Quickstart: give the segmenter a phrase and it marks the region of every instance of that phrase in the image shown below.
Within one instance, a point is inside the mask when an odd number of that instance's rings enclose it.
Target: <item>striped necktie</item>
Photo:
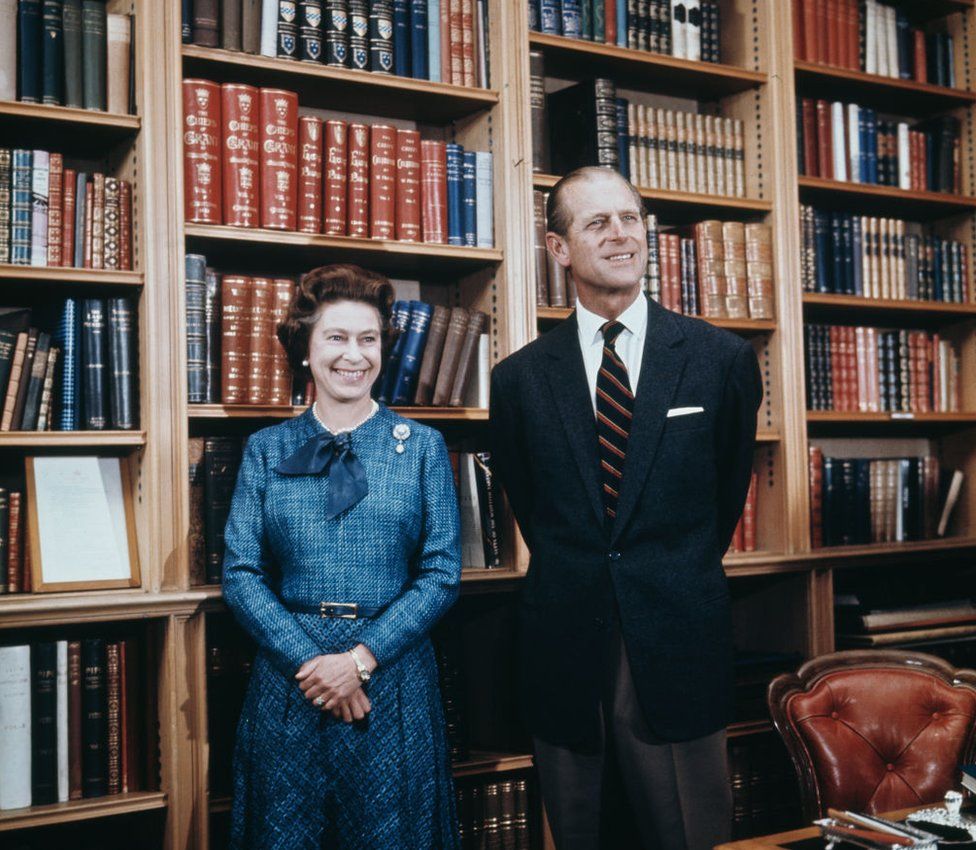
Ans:
[[[626,367],[615,351],[615,341],[625,328],[620,322],[611,321],[604,324],[602,329],[604,340],[602,360],[596,383],[596,404],[603,498],[606,519],[609,524],[615,517],[627,445],[633,414],[634,399]]]

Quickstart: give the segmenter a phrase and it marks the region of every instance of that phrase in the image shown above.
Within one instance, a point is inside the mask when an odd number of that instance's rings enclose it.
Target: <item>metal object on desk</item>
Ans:
[[[956,791],[948,791],[945,796],[945,807],[918,810],[908,815],[906,821],[911,824],[938,835],[938,847],[955,850],[976,850],[976,818],[961,813],[962,795]]]
[[[871,850],[903,850],[907,848],[914,850],[937,850],[937,836],[913,826],[899,823],[874,816],[830,809],[827,813],[831,816],[814,822],[827,842],[825,850],[832,850],[837,843],[843,842]]]

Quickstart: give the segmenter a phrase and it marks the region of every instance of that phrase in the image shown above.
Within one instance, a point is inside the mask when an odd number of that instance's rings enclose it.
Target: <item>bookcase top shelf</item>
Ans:
[[[545,55],[545,72],[547,76],[580,79],[603,75],[611,77],[618,87],[660,91],[673,96],[684,96],[708,100],[752,89],[767,82],[767,74],[735,66],[684,59],[662,54],[530,31],[529,38],[530,49],[543,51]]]
[[[776,320],[754,319],[735,319],[695,316],[716,326],[746,335],[767,333],[776,330]],[[572,312],[572,307],[548,307],[538,306],[537,311],[537,319],[540,324],[550,324],[568,318]]]
[[[966,213],[976,209],[976,197],[946,193],[902,189],[894,187],[841,181],[807,176],[798,176],[800,201],[825,208],[923,220],[928,220]]]
[[[0,431],[0,448],[39,448],[50,449],[63,447],[115,448],[144,446],[146,442],[146,431],[78,431],[74,432],[54,431],[31,432],[27,431]]]
[[[807,411],[806,416],[809,433],[819,435],[851,435],[869,437],[902,436],[923,436],[976,428],[976,412],[920,413]]]
[[[184,77],[200,77],[220,83],[229,82],[281,88],[297,92],[301,106],[410,119],[423,123],[443,124],[488,109],[499,102],[497,91],[381,74],[366,71],[284,60],[234,51],[185,45],[182,49]]]
[[[139,115],[129,115],[51,105],[0,100],[0,145],[8,147],[47,148],[75,155],[104,156],[105,149],[135,136],[140,131],[141,121]]]
[[[824,318],[838,319],[849,317],[861,323],[895,324],[908,327],[939,327],[953,322],[970,320],[976,317],[976,303],[951,303],[923,300],[875,299],[852,295],[805,292],[802,297],[806,317],[818,320]]]
[[[124,815],[161,809],[167,807],[167,795],[163,792],[132,792],[123,794],[75,800],[64,803],[36,806],[28,808],[0,811],[0,832],[14,830],[74,822],[117,815]]]
[[[206,254],[208,261],[225,268],[248,267],[254,275],[262,268],[280,275],[301,272],[325,263],[344,262],[360,263],[373,269],[399,278],[417,274],[449,274],[466,273],[501,261],[504,255],[500,249],[463,247],[440,244],[417,243],[261,229],[249,229],[220,225],[186,224],[187,251]]]
[[[299,415],[305,411],[307,406],[279,406],[203,404],[193,404],[188,406],[188,415],[190,419],[241,419],[248,420],[271,419],[286,419]],[[426,422],[477,421],[488,421],[488,410],[480,408],[456,407],[396,407],[391,408],[404,417]]]
[[[94,287],[104,287],[137,288],[144,285],[144,276],[141,272],[90,269],[66,267],[35,267],[20,265],[0,264],[0,286],[9,283],[33,283],[79,285]]]
[[[837,98],[838,86],[842,86],[843,99],[897,114],[921,116],[970,105],[976,101],[976,92],[872,74],[810,62],[798,61],[794,64],[799,97],[819,97],[832,100]]]

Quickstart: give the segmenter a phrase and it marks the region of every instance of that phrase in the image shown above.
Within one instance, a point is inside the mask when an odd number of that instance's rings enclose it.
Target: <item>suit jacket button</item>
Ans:
[[[620,552],[616,551],[611,551],[608,555],[608,559],[611,561],[618,561],[621,556]]]

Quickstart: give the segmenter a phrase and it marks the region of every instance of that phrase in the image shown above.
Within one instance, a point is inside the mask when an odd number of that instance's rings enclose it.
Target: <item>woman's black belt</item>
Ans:
[[[286,607],[294,613],[315,614],[322,618],[355,619],[373,618],[379,615],[385,607],[366,606],[355,603],[322,602],[314,604],[285,603]]]

